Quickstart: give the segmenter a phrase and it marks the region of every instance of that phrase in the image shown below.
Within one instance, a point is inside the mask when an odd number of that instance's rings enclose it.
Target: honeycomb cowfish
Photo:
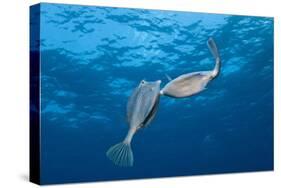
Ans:
[[[129,127],[128,133],[123,141],[109,148],[106,154],[107,156],[115,165],[127,167],[133,166],[134,160],[133,153],[131,147],[131,142],[134,135],[138,130],[142,128],[147,127],[154,118],[158,108],[160,95],[160,86],[161,82],[160,80],[152,82],[147,82],[149,81],[142,80],[139,85],[135,88],[133,92],[129,98],[127,105],[127,120]]]

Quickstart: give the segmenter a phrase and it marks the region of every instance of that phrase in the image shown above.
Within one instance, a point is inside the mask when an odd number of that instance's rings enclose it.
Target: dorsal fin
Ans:
[[[170,81],[173,79],[167,74],[165,74],[166,78]]]

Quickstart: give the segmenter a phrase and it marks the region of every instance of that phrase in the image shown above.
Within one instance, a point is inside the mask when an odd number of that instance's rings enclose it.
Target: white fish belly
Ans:
[[[162,90],[162,93],[165,95],[178,98],[191,96],[204,90],[208,82],[210,81],[206,75],[202,75],[202,76],[193,77],[176,79],[167,84]]]

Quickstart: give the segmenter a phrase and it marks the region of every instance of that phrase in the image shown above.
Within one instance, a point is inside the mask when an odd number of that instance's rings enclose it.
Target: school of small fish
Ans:
[[[212,80],[217,77],[220,71],[221,61],[217,47],[215,42],[213,38],[208,38],[207,44],[211,52],[215,59],[215,66],[213,70],[207,71],[202,71],[189,73],[181,75],[174,79],[169,78],[169,82],[165,85],[163,89],[160,89],[161,80],[150,82],[143,80],[140,83],[134,90],[129,99],[127,105],[127,121],[129,125],[129,129],[125,139],[121,142],[109,148],[109,149],[106,153],[107,157],[116,165],[124,167],[130,167],[134,165],[134,160],[133,153],[131,147],[131,142],[134,135],[139,129],[143,128],[148,126],[154,118],[156,114],[158,108],[160,97],[161,95],[176,98],[183,98],[191,96],[199,93],[206,89],[207,84]]]

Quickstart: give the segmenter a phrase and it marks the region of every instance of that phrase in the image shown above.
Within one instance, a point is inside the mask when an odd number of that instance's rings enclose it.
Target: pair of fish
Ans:
[[[129,99],[127,105],[127,119],[129,126],[129,130],[126,137],[122,142],[110,147],[106,154],[109,159],[115,164],[119,166],[133,166],[134,160],[133,153],[131,147],[131,142],[134,135],[139,129],[143,128],[148,126],[155,116],[159,105],[160,95],[164,95],[175,98],[182,98],[191,96],[201,92],[205,89],[208,83],[216,77],[217,77],[220,71],[221,62],[218,50],[214,40],[211,38],[206,42],[211,52],[215,59],[215,66],[213,70],[207,71],[194,72],[182,75],[172,80],[168,83],[165,86],[161,91],[160,88],[161,81],[148,82],[143,80],[140,83],[135,89]]]

